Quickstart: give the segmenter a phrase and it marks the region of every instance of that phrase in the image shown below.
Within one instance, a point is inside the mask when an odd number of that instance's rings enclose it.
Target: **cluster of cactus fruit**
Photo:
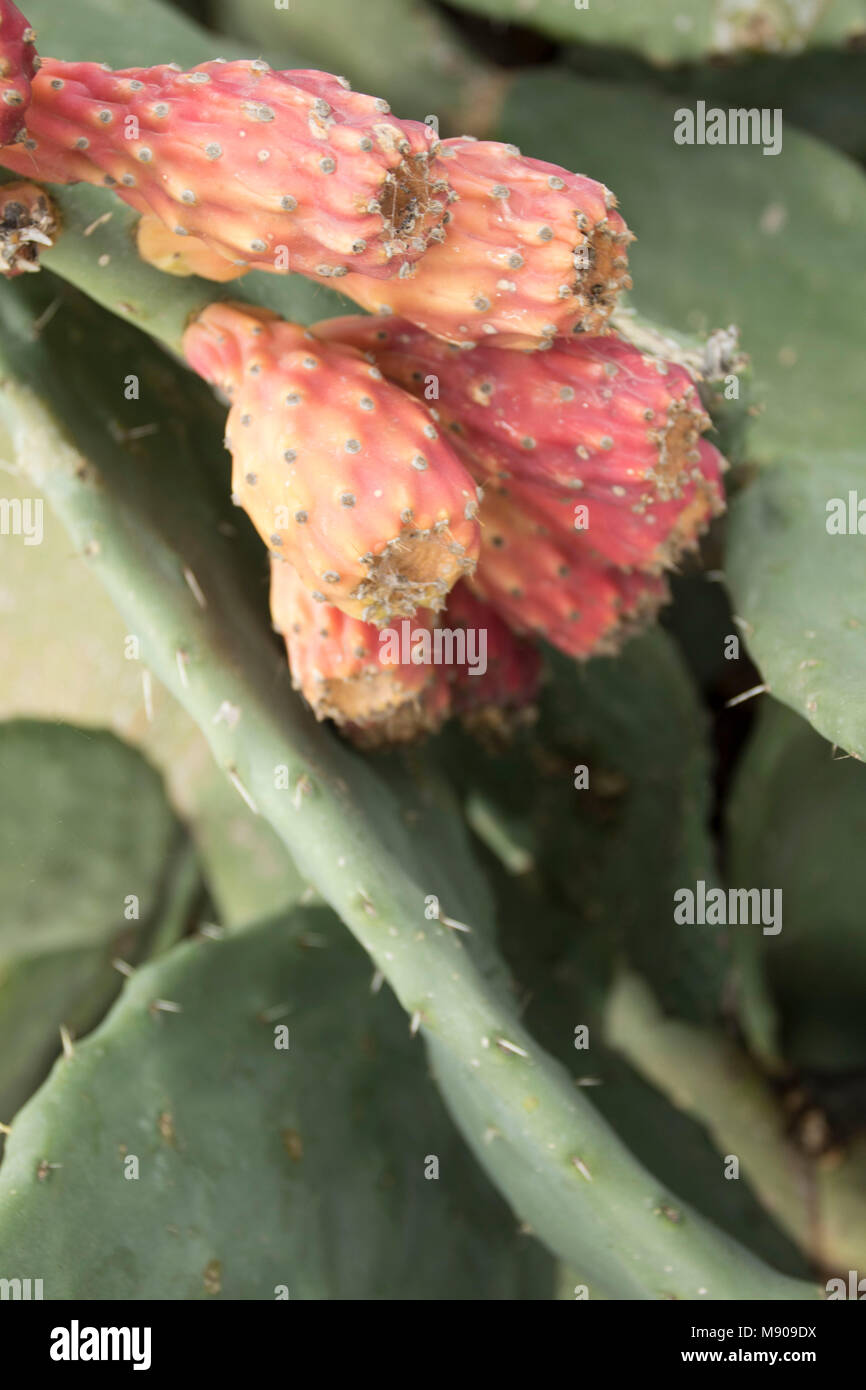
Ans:
[[[395,119],[386,102],[351,91],[345,79],[316,71],[276,72],[260,60],[113,70],[104,64],[35,58],[32,35],[13,4],[3,0],[0,45],[5,113],[0,163],[29,182],[3,188],[0,255],[6,275],[34,268],[34,249],[54,231],[47,197],[36,182],[99,184],[139,211],[138,253],[162,270],[225,282],[253,268],[332,281],[371,313],[301,327],[242,303],[214,302],[189,323],[182,343],[188,363],[231,403],[225,441],[233,459],[233,498],[247,513],[273,556],[272,616],[286,642],[295,683],[319,716],[332,718],[364,742],[391,742],[435,728],[466,704],[507,714],[531,704],[540,669],[530,638],[542,638],[578,659],[612,650],[666,598],[664,574],[722,507],[722,456],[701,434],[710,426],[694,381],[683,368],[633,346],[610,332],[609,318],[628,279],[629,232],[607,187],[494,141],[439,140],[428,125]],[[485,673],[431,668],[411,634],[453,623],[492,635],[494,655]],[[390,660],[383,637],[393,623],[410,624],[407,659]]]
[[[2,690],[5,841],[32,851],[0,918],[0,1276],[45,1272],[46,1298],[355,1297],[550,1297],[555,1258],[562,1298],[811,1300],[863,1265],[861,945],[847,860],[862,808],[863,719],[849,692],[862,626],[854,546],[813,535],[825,492],[850,499],[863,459],[838,450],[852,437],[854,265],[866,215],[860,171],[790,131],[783,162],[751,150],[684,153],[645,74],[591,82],[559,61],[505,73],[471,34],[460,80],[436,6],[377,0],[358,33],[350,0],[287,11],[207,0],[195,25],[185,0],[28,0],[0,0],[0,277],[0,417],[15,464],[4,489],[47,511],[43,549],[16,546],[16,499],[0,505],[12,653]],[[775,225],[794,201],[831,245],[845,313],[802,325],[803,225]],[[681,891],[718,901],[717,882],[759,899],[782,934],[681,920]],[[92,803],[87,841],[73,840],[81,935],[68,951],[69,831]],[[704,335],[735,318],[755,356],[768,405],[757,410],[735,328]],[[657,312],[701,337],[643,318],[628,301],[632,275]],[[104,724],[139,746],[165,778],[134,768]],[[688,555],[724,506],[726,458],[732,511],[702,546],[706,568]],[[850,758],[840,758],[779,699],[805,713]],[[142,907],[137,927],[116,917],[131,890]],[[655,26],[635,0],[616,23]],[[506,10],[505,0],[462,0],[469,10]],[[141,1183],[119,1170],[136,1153]],[[217,1014],[229,1049],[211,1046]],[[77,662],[83,685],[55,676]],[[528,23],[553,22],[545,0]]]

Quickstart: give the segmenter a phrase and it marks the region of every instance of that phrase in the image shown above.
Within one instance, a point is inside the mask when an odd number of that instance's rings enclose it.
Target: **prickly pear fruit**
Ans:
[[[352,731],[375,731],[379,742],[401,742],[437,726],[435,702],[425,703],[425,692],[432,694],[436,668],[402,660],[385,660],[389,653],[379,628],[348,616],[334,606],[315,600],[290,563],[271,558],[271,613],[274,626],[285,640],[293,682],[320,720],[329,718]],[[431,630],[434,615],[426,612],[407,621],[413,633]]]
[[[107,185],[138,211],[155,213],[176,235],[197,237],[236,265],[324,278],[346,276],[350,268],[364,275],[387,277],[407,268],[441,235],[449,195],[445,167],[435,160],[436,143],[426,125],[392,119],[386,102],[351,92],[345,79],[315,71],[273,72],[265,62],[208,62],[186,73],[174,65],[113,71],[99,65],[46,59],[34,82],[25,140],[1,153],[0,160],[14,171],[51,182],[85,181]]]
[[[616,200],[605,186],[552,164],[522,156],[514,146],[464,138],[442,142],[438,153],[457,199],[449,208],[447,235],[417,266],[387,284],[370,284],[352,273],[339,287],[372,313],[402,316],[435,335],[461,345],[495,340],[496,346],[537,347],[559,335],[601,332],[621,290],[629,287],[626,248],[632,236],[616,209]]]
[[[655,614],[667,597],[667,585],[661,576],[624,571],[603,563],[576,539],[570,545],[563,536],[553,535],[549,526],[531,507],[532,493],[528,488],[517,504],[508,484],[496,482],[486,488],[483,507],[482,551],[471,587],[499,613],[517,633],[542,636],[565,653],[579,658],[617,651],[623,640]]]
[[[488,731],[506,732],[514,717],[529,706],[537,693],[542,662],[536,647],[514,635],[505,622],[461,582],[450,593],[447,612],[438,616],[426,612],[383,629],[347,616],[335,607],[315,600],[290,564],[271,557],[271,611],[274,628],[284,637],[293,682],[319,719],[333,719],[353,741],[369,748],[410,741],[436,731],[450,714],[460,715],[473,726]]]
[[[447,611],[440,621],[449,628],[470,630],[476,635],[474,644],[466,639],[466,651],[473,647],[475,658],[482,650],[483,662],[456,664],[444,672],[450,683],[450,702],[453,713],[460,715],[465,723],[480,731],[506,733],[515,720],[530,712],[540,686],[542,662],[538,647],[518,637],[498,614],[463,582],[455,586],[449,597]]]
[[[226,282],[246,275],[248,268],[235,265],[199,238],[179,235],[171,230],[155,214],[145,213],[136,226],[136,245],[141,258],[163,272],[181,277],[196,275],[218,282]]]
[[[35,47],[35,32],[11,0],[0,0],[0,145],[12,144],[24,126],[31,97],[31,83],[39,64]]]
[[[355,316],[316,325],[316,336],[348,342],[368,353],[388,378],[431,403],[455,450],[479,482],[507,479],[516,505],[528,486],[527,502],[569,548],[578,529],[580,547],[592,549],[606,564],[657,571],[672,564],[722,507],[721,455],[699,435],[710,424],[691,377],[682,367],[648,355],[613,336],[558,341],[544,354],[504,352],[485,345],[466,352],[442,342],[403,320],[388,322]]]
[[[212,304],[187,328],[183,344],[189,364],[231,400],[225,441],[233,456],[233,493],[273,552],[292,563],[309,589],[350,616],[381,625],[396,616],[413,616],[418,608],[439,609],[456,580],[473,569],[479,545],[478,496],[475,484],[423,406],[389,382],[352,347],[319,341],[309,332],[265,310],[242,305]]]
[[[60,228],[59,214],[48,194],[36,184],[15,182],[0,186],[0,274],[9,279],[26,272],[39,271],[39,249],[43,246],[51,247]]]
[[[633,485],[615,483],[575,492],[523,480],[523,475],[499,475],[507,480],[508,493],[515,507],[527,507],[567,549],[576,543],[582,551],[593,555],[606,564],[657,573],[674,565],[684,550],[695,548],[700,535],[722,508],[720,480],[722,461],[717,451],[706,440],[698,440],[693,451],[698,461],[693,466],[694,476],[681,485],[676,497],[660,502],[649,483],[640,490]],[[462,454],[471,468],[469,455]]]

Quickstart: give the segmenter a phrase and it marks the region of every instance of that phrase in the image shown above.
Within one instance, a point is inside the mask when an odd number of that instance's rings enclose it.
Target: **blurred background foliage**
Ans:
[[[506,748],[485,749],[453,729],[406,760],[409,776],[439,762],[458,794],[498,915],[501,941],[530,1030],[572,1073],[639,1158],[701,1212],[785,1273],[808,1278],[866,1266],[866,937],[862,843],[866,820],[866,573],[857,538],[826,535],[825,502],[866,483],[866,172],[866,5],[860,0],[657,0],[465,0],[449,5],[417,0],[295,0],[279,11],[270,0],[84,0],[75,7],[35,0],[27,8],[45,53],[124,64],[261,54],[278,67],[324,67],[389,100],[401,116],[437,115],[442,131],[502,139],[608,183],[638,239],[632,255],[635,306],[667,325],[699,333],[736,323],[752,360],[760,405],[730,484],[732,509],[676,584],[662,628],[579,670],[553,653],[538,723]],[[78,1037],[105,1019],[82,1075],[60,1063],[24,1115],[18,1165],[77,1136],[83,1097],[105,1115],[78,1142],[97,1146],[129,1124],[120,1078],[137,1070],[157,1116],[187,1102],[188,1137],[166,1123],[149,1135],[173,1201],[197,1211],[167,1297],[264,1297],[296,1249],[327,1251],[304,1269],[297,1297],[553,1297],[552,1262],[515,1224],[452,1128],[391,1001],[367,996],[364,961],[267,824],[225,782],[198,727],[129,650],[125,622],[47,508],[42,545],[0,536],[0,832],[7,892],[0,910],[0,1120],[8,1125],[60,1054],[60,1024]],[[116,417],[117,444],[139,470],[185,435],[196,442],[202,495],[222,497],[226,479],[218,408],[195,382],[173,389],[160,352],[115,324],[117,361],[141,351],[160,390],[134,406],[101,360],[79,368]],[[131,1263],[120,1294],[107,1291],[98,1259],[82,1265],[54,1208],[62,1183],[6,1221],[10,1249],[26,1250],[32,1232],[59,1275],[56,1295],[148,1297],[149,1269]],[[783,889],[783,932],[674,927],[672,891],[697,881]],[[673,144],[674,111],[702,99],[709,105],[782,108],[785,141],[775,158],[754,147],[686,148]],[[288,1095],[262,1070],[250,1016],[285,997],[310,1047],[305,1085]],[[46,270],[40,290],[44,345],[61,362],[93,324],[93,310]],[[244,518],[215,502],[252,619],[266,626],[265,570]],[[186,1002],[185,1034],[164,1018],[151,1056],[133,991]],[[33,495],[17,446],[0,436],[0,494],[9,499]],[[174,1157],[195,1128],[192,1164],[215,1173],[205,1201],[188,1191]],[[216,1052],[194,1042],[195,1016],[211,999],[220,1033]],[[207,1101],[223,1091],[246,1142],[234,1186],[227,1109]],[[418,1182],[424,1153],[449,1157],[442,1184]],[[135,1221],[150,1230],[163,1188],[142,1195]],[[361,1058],[387,1058],[387,1101]],[[351,1148],[353,1182],[340,1184],[328,1163]],[[240,934],[216,964],[209,931]],[[722,1155],[740,1155],[742,1181],[724,1181]],[[115,961],[147,966],[123,991]],[[251,1191],[250,1210],[227,1211],[238,1182]],[[729,700],[758,683],[771,692],[731,709]],[[572,770],[590,766],[591,790],[574,791]],[[589,1052],[574,1051],[576,1024],[590,1025]],[[113,1217],[96,1203],[87,1220],[109,1229]],[[738,661],[723,656],[731,634],[742,643]],[[441,1211],[427,1193],[445,1188]]]

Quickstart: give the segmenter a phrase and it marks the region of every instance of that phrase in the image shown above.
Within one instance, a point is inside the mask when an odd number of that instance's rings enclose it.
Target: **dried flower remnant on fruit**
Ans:
[[[513,146],[464,138],[442,142],[438,161],[446,167],[455,199],[449,210],[447,236],[419,264],[388,284],[370,284],[351,273],[340,287],[373,314],[402,316],[439,337],[463,346],[486,341],[500,347],[534,347],[548,345],[556,336],[601,333],[621,291],[630,287],[626,249],[632,238],[609,190],[592,179],[522,155]]]
[[[380,367],[385,375],[422,398],[431,377],[437,381],[437,424],[483,490],[481,554],[473,585],[518,631],[539,634],[575,657],[616,650],[622,638],[656,610],[667,594],[661,575],[687,551],[723,506],[722,457],[700,434],[709,424],[691,376],[683,369],[610,336],[557,341],[547,352],[502,352],[487,344],[467,351],[448,345],[403,320],[381,321],[353,316],[316,325],[316,336],[352,343]]]
[[[0,186],[0,274],[9,279],[23,273],[39,271],[39,249],[52,246],[60,229],[60,219],[56,207],[45,190],[34,184],[16,182]]]
[[[273,557],[271,564],[271,610],[273,626],[284,637],[293,683],[319,719],[332,719],[352,741],[368,749],[415,741],[437,731],[447,718],[455,714],[477,732],[502,737],[528,715],[539,686],[541,663],[537,648],[513,634],[505,622],[461,582],[449,593],[447,610],[437,615],[424,611],[412,619],[401,619],[384,631],[316,600],[291,565]],[[464,632],[484,635],[484,664],[474,671],[466,657],[471,645]],[[449,660],[436,661],[437,653]]]
[[[140,212],[156,215],[172,235],[198,239],[233,265],[330,279],[350,273],[386,278],[408,269],[443,232],[450,194],[445,167],[425,125],[392,117],[382,101],[351,91],[344,79],[316,71],[278,72],[261,62],[206,63],[186,73],[171,65],[113,71],[101,65],[46,59],[33,84],[26,143],[2,149],[0,161],[15,171],[51,182],[104,184]]]
[[[271,614],[274,627],[284,638],[294,685],[320,720],[329,719],[346,728],[355,740],[369,746],[405,742],[437,729],[447,713],[447,702],[435,696],[436,669],[409,661],[385,662],[380,629],[315,600],[290,563],[271,558]],[[412,633],[430,630],[436,618],[427,610],[408,620]]]

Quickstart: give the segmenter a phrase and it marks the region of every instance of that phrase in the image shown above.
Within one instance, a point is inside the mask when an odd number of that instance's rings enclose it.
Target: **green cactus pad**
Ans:
[[[639,0],[455,0],[459,6],[498,21],[533,27],[561,41],[623,48],[641,53],[654,63],[670,64],[757,52],[792,54],[810,45],[827,46],[856,40],[866,26],[866,10],[861,0],[842,0],[830,5],[804,5],[796,0],[751,0],[747,5],[730,0],[655,0],[649,5]]]
[[[866,1020],[863,1015],[862,986],[866,973],[866,941],[862,905],[866,897],[866,865],[862,851],[866,833],[866,769],[819,737],[805,721],[772,700],[767,700],[741,763],[728,809],[729,872],[732,884],[781,890],[784,920],[779,935],[751,934],[745,944],[763,976],[778,1014],[777,1052],[791,1065],[829,1071],[856,1071],[866,1067]]]
[[[311,908],[220,940],[186,944],[136,973],[103,1026],[56,1069],[13,1126],[0,1176],[0,1241],[4,1274],[43,1271],[48,1299],[521,1299],[551,1296],[551,1263],[537,1245],[521,1233],[466,1152],[425,1074],[422,1044],[410,1039],[404,1018],[389,992],[369,993],[370,966],[331,913]]]
[[[278,10],[272,5],[250,5],[244,0],[214,0],[214,21],[237,42],[245,41],[247,51],[264,50],[265,58],[283,68],[313,66],[344,75],[356,90],[373,93],[389,101],[395,113],[402,118],[423,120],[433,114],[442,122],[442,134],[461,134],[467,118],[476,111],[483,117],[495,80],[492,70],[463,44],[453,26],[430,5],[413,0],[378,0],[365,10],[362,23],[354,0],[328,0],[325,24],[320,9],[299,4]],[[298,47],[306,54],[306,64],[294,60]],[[411,62],[395,62],[396,53],[411,55]]]
[[[828,505],[838,498],[847,515],[849,494],[866,498],[866,454],[817,451],[767,468],[733,501],[729,525],[727,570],[745,641],[773,695],[799,713],[834,744],[861,759],[866,758],[866,590],[863,583],[863,535],[827,533]]]
[[[862,1268],[866,1252],[866,1208],[864,1180],[866,1153],[862,1140],[834,1150],[825,1160],[810,1154],[793,1141],[791,1114],[784,1109],[777,1094],[743,1049],[719,1029],[701,1028],[665,1016],[640,976],[622,975],[608,1003],[606,1022],[607,1039],[681,1111],[705,1127],[719,1155],[718,1177],[733,1187],[745,1179],[758,1195],[764,1207],[826,1277],[846,1275],[849,1268]],[[739,1178],[725,1178],[722,1173],[722,1157],[739,1159]]]
[[[165,932],[176,937],[182,933],[199,880],[179,826],[167,804],[159,778],[140,755],[109,733],[22,720],[0,724],[0,878],[4,886],[0,908],[0,1120],[7,1123],[43,1076],[60,1046],[60,1025],[77,1035],[88,1030],[102,1015],[122,983],[112,959],[137,962]]]
[[[571,945],[580,950],[586,934],[602,942],[609,962],[623,953],[653,981],[666,1005],[686,1017],[715,1017],[720,1009],[728,956],[719,934],[677,925],[673,919],[675,889],[714,878],[713,851],[708,837],[710,774],[705,717],[673,642],[663,631],[655,630],[626,643],[618,657],[597,658],[581,666],[551,650],[538,723],[507,749],[485,754],[469,737],[451,734],[449,768],[463,787],[476,833],[496,852],[491,825],[506,833],[506,855],[518,847],[530,883],[568,910],[566,939],[550,947],[566,958]],[[521,929],[513,933],[520,956]],[[586,776],[589,786],[574,784]]]

